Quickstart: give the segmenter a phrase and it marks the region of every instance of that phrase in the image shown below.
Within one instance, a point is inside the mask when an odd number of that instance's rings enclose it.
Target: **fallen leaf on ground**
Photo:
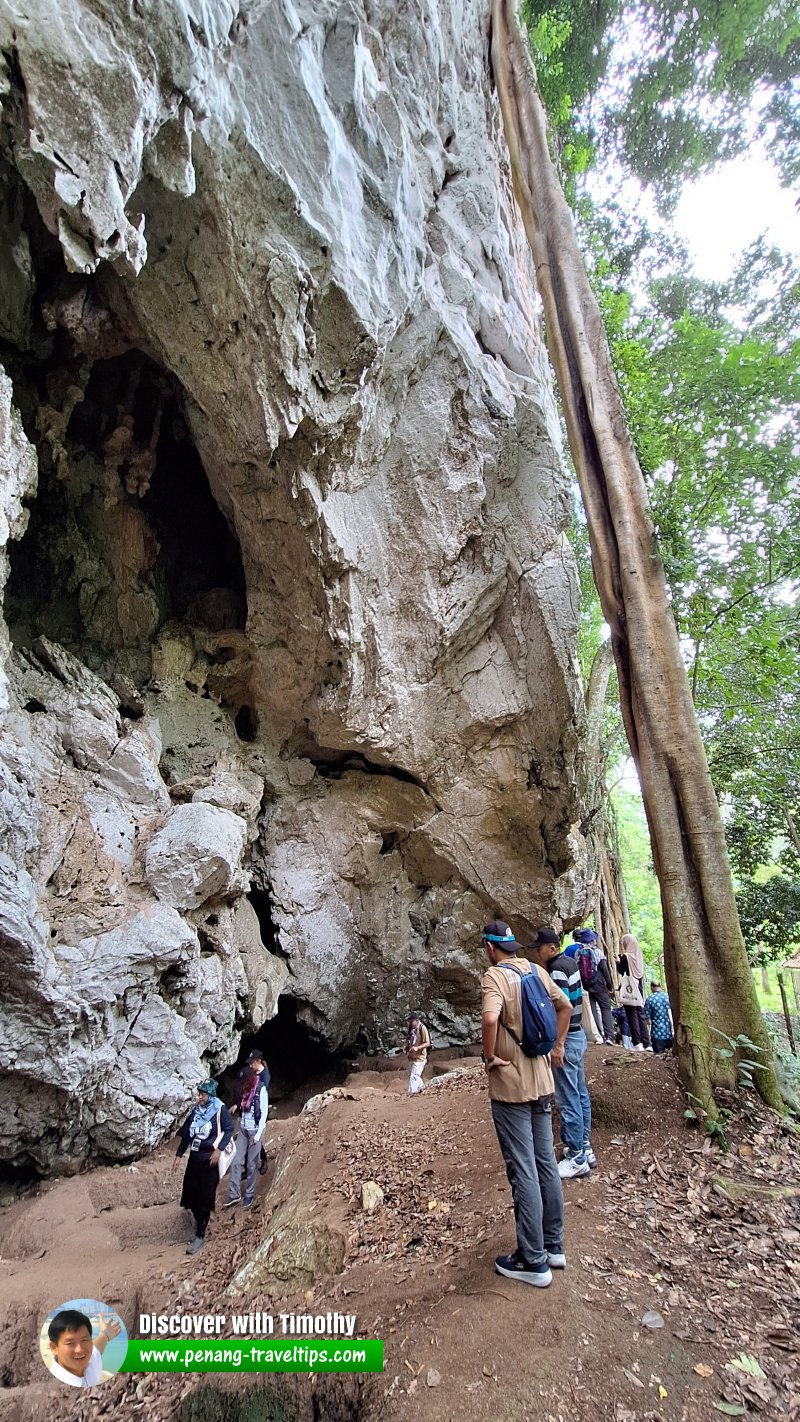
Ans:
[[[693,1368],[693,1371],[700,1376],[706,1378],[712,1376],[714,1371],[713,1367],[703,1363],[696,1363]]]
[[[766,1375],[757,1360],[753,1356],[746,1353],[742,1353],[737,1358],[730,1360],[727,1366],[742,1372],[756,1378],[766,1378]]]

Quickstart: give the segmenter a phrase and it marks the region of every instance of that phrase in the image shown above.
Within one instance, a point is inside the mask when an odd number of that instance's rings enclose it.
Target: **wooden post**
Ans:
[[[790,1046],[793,1054],[798,1055],[794,1039],[793,1031],[784,980],[782,971],[779,970],[777,974],[779,987],[783,1004],[784,1014]]]

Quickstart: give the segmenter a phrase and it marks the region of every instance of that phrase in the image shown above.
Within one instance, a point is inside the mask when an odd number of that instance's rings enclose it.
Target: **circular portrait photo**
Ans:
[[[58,1306],[47,1316],[40,1333],[40,1349],[43,1361],[54,1378],[66,1385],[85,1388],[100,1384],[118,1371],[126,1356],[128,1335],[120,1317],[102,1303],[92,1299],[73,1299]]]

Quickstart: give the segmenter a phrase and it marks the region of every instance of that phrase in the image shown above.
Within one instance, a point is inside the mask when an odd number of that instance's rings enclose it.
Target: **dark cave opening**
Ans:
[[[23,539],[10,545],[10,572],[6,594],[6,614],[14,645],[29,645],[40,634],[62,643],[105,676],[110,668],[130,674],[139,685],[148,680],[150,648],[160,629],[172,619],[217,635],[246,625],[246,586],[238,542],[216,502],[182,410],[182,396],[176,381],[137,350],[94,362],[78,376],[72,366],[47,373],[38,419],[39,488]],[[223,662],[230,653],[224,646],[210,648],[206,660]],[[242,729],[255,736],[254,717],[248,706]]]
[[[313,1004],[306,1004],[285,991],[279,998],[277,1014],[255,1032],[242,1038],[236,1063],[224,1071],[223,1092],[227,1099],[234,1100],[239,1076],[251,1051],[256,1048],[263,1051],[270,1073],[270,1107],[279,1106],[278,1114],[294,1114],[310,1095],[342,1080],[348,1070],[344,1054],[330,1050],[319,1034],[299,1015],[304,1007],[313,1009]],[[268,952],[278,955],[282,952],[274,919],[272,898],[268,888],[253,886],[246,895],[258,918],[261,941]]]
[[[245,1061],[248,1053],[256,1047],[263,1051],[272,1076],[271,1096],[278,1100],[297,1092],[302,1099],[342,1080],[347,1073],[347,1066],[343,1055],[330,1050],[315,1031],[299,1016],[304,1004],[285,993],[279,998],[277,1015],[262,1026],[254,1036],[243,1041],[241,1059]],[[313,1084],[313,1089],[303,1093],[302,1088]],[[299,1109],[299,1101],[294,1108]]]

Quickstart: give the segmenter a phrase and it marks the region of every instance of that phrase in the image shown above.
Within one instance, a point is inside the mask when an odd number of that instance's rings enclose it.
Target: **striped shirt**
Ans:
[[[569,1028],[569,1033],[582,1029],[582,1007],[583,991],[578,962],[566,953],[562,953],[547,964],[547,970],[556,984],[569,999],[572,1010]]]

